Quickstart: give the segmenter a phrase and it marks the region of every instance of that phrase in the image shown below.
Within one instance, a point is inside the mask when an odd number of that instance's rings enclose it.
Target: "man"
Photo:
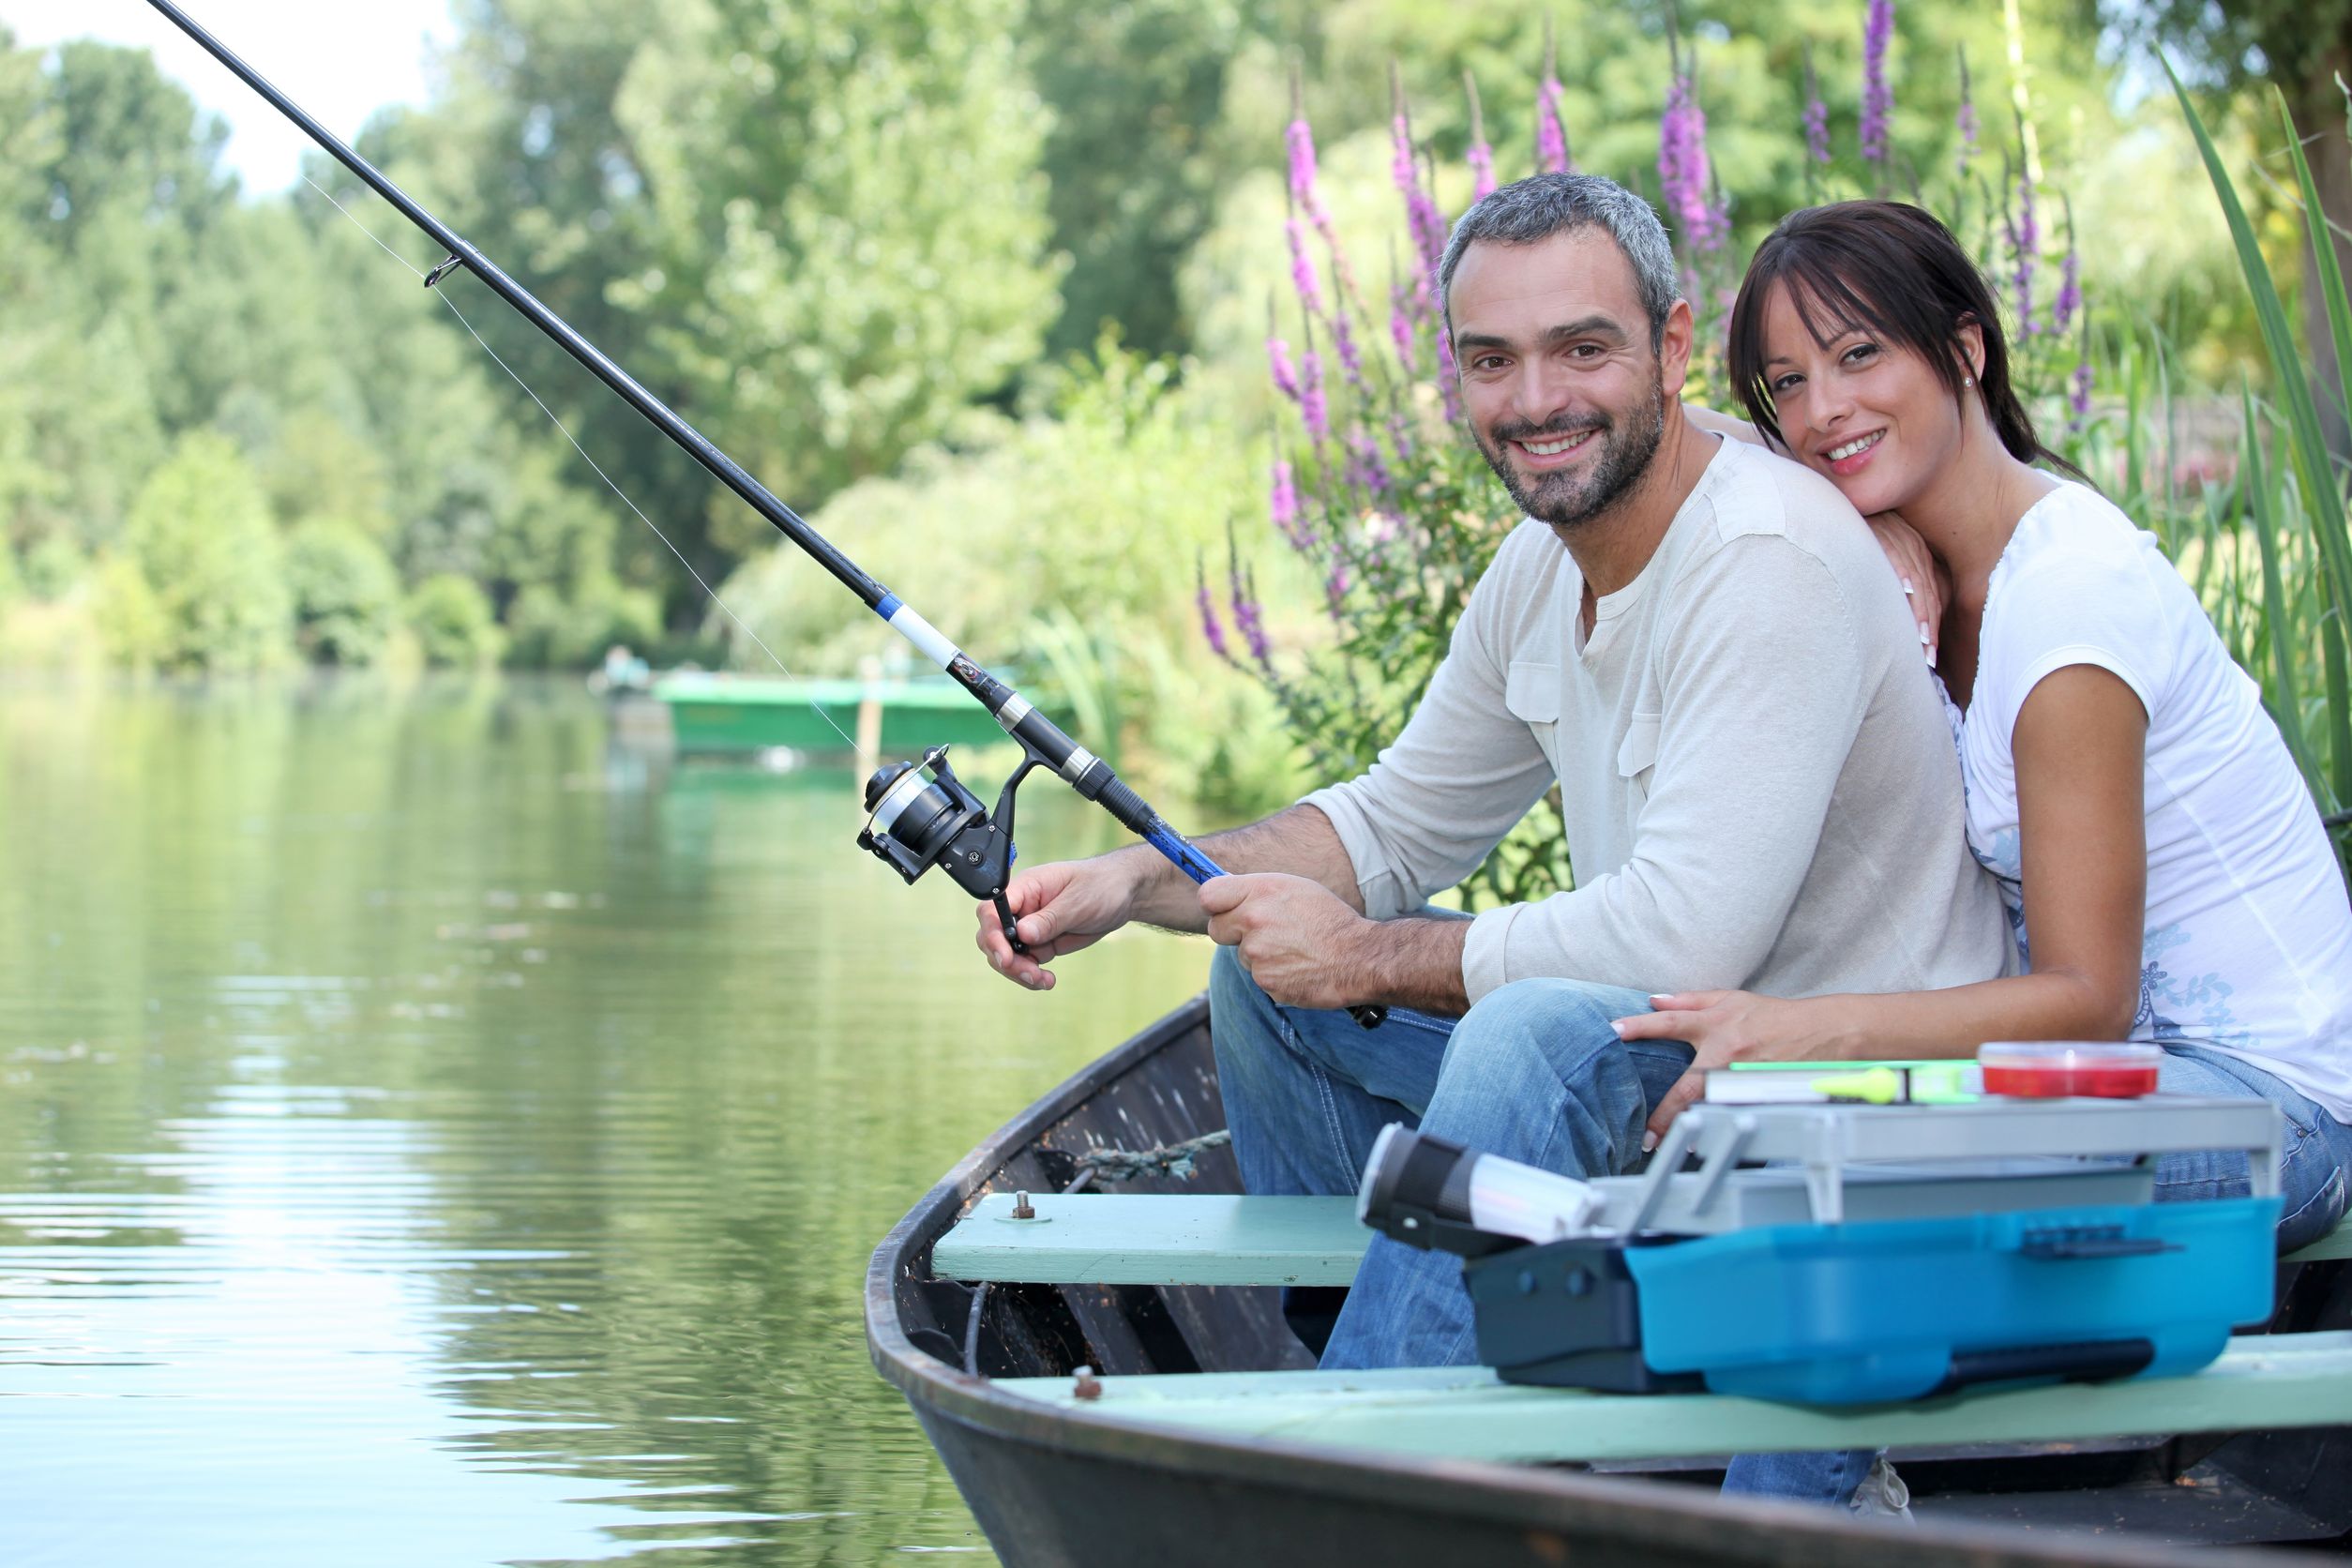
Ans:
[[[1796,464],[1699,429],[1680,405],[1694,330],[1665,231],[1645,202],[1595,176],[1545,174],[1500,188],[1477,204],[1454,233],[1439,274],[1468,420],[1480,447],[1526,516],[1479,582],[1419,710],[1366,775],[1202,845],[1234,874],[1197,889],[1146,847],[1029,870],[1008,891],[1028,955],[1015,955],[984,908],[979,944],[1000,972],[1037,989],[1053,984],[1048,963],[1135,919],[1217,940],[1210,989],[1220,1084],[1247,1189],[1259,1194],[1352,1191],[1378,1129],[1399,1119],[1477,1148],[1575,1176],[1622,1171],[1643,1152],[1648,1120],[1693,1062],[1684,1044],[1619,1041],[1611,1021],[1648,1007],[1647,993],[1741,988],[1790,996],[1949,987],[2002,973],[2012,948],[1995,891],[1965,852],[1956,755],[1899,590],[1868,530],[1832,486]],[[1470,1310],[1455,1259],[1375,1238],[1323,1355],[1323,1365],[1438,1364],[1471,1359]],[[1557,779],[1577,888],[1464,921],[1422,907],[1470,872]],[[1368,1002],[1396,1009],[1371,1031],[1334,1008]]]

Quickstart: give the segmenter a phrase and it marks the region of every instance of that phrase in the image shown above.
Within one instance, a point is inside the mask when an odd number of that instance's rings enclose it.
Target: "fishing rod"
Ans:
[[[1021,747],[1022,757],[991,810],[952,772],[944,745],[930,747],[919,762],[896,761],[879,768],[864,788],[868,820],[856,840],[912,884],[936,865],[970,896],[993,904],[1008,943],[1025,953],[1005,893],[1016,853],[1013,837],[1017,791],[1032,771],[1044,766],[1153,847],[1197,885],[1226,872],[1168,822],[1108,766],[847,557],[719,448],[551,310],[294,102],[171,0],[148,0],[171,22],[442,248],[445,258],[422,276],[430,290],[461,268],[472,273],[856,596],[864,604],[974,698]],[[1364,1005],[1348,1010],[1366,1029],[1385,1018],[1385,1007]]]

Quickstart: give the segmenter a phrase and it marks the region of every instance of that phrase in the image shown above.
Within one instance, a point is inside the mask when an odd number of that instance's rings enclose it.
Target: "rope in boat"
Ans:
[[[1137,1153],[1117,1148],[1097,1149],[1076,1157],[1080,1173],[1063,1191],[1071,1193],[1082,1191],[1098,1181],[1117,1183],[1146,1175],[1161,1175],[1186,1181],[1195,1174],[1197,1155],[1231,1143],[1229,1129],[1220,1129],[1190,1139]]]

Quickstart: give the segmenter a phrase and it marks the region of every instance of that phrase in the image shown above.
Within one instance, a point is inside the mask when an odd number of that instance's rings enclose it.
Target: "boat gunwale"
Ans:
[[[1414,1458],[1354,1447],[1171,1428],[1106,1413],[1053,1406],[1001,1391],[994,1380],[942,1362],[912,1343],[899,1320],[898,1277],[930,1278],[928,1251],[991,1176],[1093,1097],[1208,1022],[1208,1001],[1203,992],[1090,1063],[1008,1120],[956,1164],[890,1230],[871,1255],[864,1289],[869,1361],[915,1408],[990,1436],[1087,1458],[1117,1460],[1212,1481],[1293,1487],[1334,1498],[1393,1505],[1402,1485],[1418,1492],[1425,1510],[1572,1532],[1583,1523],[1662,1549],[1718,1550],[1726,1532],[1768,1531],[1777,1557],[1826,1565],[1878,1563],[1898,1542],[1918,1568],[1935,1564],[2054,1563],[2277,1567],[2276,1551],[2051,1536],[1991,1524],[1940,1519],[1926,1532],[1906,1521],[1862,1519],[1793,1501],[1736,1498],[1635,1479],[1483,1460]]]

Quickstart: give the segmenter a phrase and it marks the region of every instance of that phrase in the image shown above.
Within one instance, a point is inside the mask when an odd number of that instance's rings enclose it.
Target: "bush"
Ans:
[[[125,535],[129,555],[154,598],[161,631],[154,663],[168,670],[227,672],[261,670],[284,662],[290,653],[293,609],[284,576],[281,545],[258,477],[234,445],[217,433],[197,430],[182,437],[166,461],[148,478],[132,504]]]
[[[472,580],[448,572],[427,578],[410,596],[407,606],[407,618],[428,664],[437,667],[478,669],[496,663],[504,641],[486,595]]]
[[[294,529],[286,542],[286,571],[294,607],[296,646],[312,662],[355,667],[372,666],[383,659],[400,618],[400,588],[394,565],[375,540],[349,522],[316,518]]]
[[[90,577],[90,617],[109,662],[124,669],[143,671],[154,668],[162,658],[170,637],[162,607],[136,562],[124,555],[111,553],[101,557]]]
[[[661,635],[658,602],[652,591],[626,587],[610,575],[590,579],[567,603],[551,585],[536,584],[522,589],[507,611],[506,627],[511,663],[526,667],[547,669],[586,669],[599,662],[607,649],[617,642],[642,653],[657,643]]]

